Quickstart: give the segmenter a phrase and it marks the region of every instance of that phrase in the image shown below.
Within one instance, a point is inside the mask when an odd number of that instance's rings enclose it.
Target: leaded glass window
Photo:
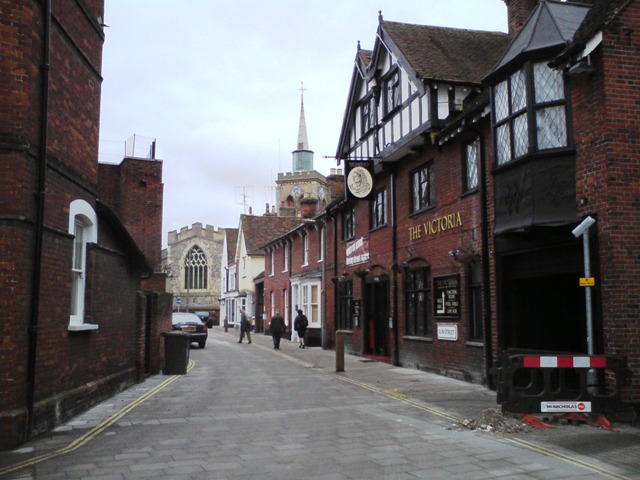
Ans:
[[[382,226],[386,224],[386,190],[384,189],[377,192],[371,202],[371,218],[370,225],[372,229]]]
[[[478,186],[478,172],[479,164],[481,160],[480,155],[481,155],[480,148],[480,139],[476,138],[474,141],[466,145],[465,152],[465,180],[464,191],[470,191],[476,189]]]
[[[342,215],[342,240],[349,240],[355,236],[355,214],[354,209],[349,209],[344,211]]]
[[[385,84],[385,114],[391,113],[394,109],[400,105],[400,76],[398,71],[396,71],[388,79]]]
[[[411,211],[415,212],[434,205],[435,203],[433,163],[430,163],[415,171],[411,175],[411,188],[412,200]]]
[[[414,336],[428,336],[431,332],[430,309],[431,301],[431,277],[429,268],[408,268],[405,274],[405,330],[407,335]]]
[[[494,135],[496,146],[496,161],[499,166],[538,151],[562,148],[569,146],[564,85],[562,73],[548,67],[547,62],[528,64],[493,87],[494,113]]]

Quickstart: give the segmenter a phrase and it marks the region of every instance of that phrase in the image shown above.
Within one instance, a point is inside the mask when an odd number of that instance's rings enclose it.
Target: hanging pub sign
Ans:
[[[451,276],[435,277],[434,281],[435,316],[440,318],[444,317],[453,318],[460,318],[460,279],[459,275],[449,275]]]
[[[370,164],[366,162],[354,162],[346,161],[346,182],[348,194],[352,198],[362,200],[368,198],[372,191],[373,187],[373,180],[370,168]]]

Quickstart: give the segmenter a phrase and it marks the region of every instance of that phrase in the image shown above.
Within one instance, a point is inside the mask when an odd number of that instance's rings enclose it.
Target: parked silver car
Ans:
[[[208,328],[206,324],[202,322],[197,314],[185,312],[174,312],[172,318],[173,330],[177,330],[187,332],[191,335],[192,342],[197,342],[200,349],[201,348],[205,348],[206,342],[208,338]]]

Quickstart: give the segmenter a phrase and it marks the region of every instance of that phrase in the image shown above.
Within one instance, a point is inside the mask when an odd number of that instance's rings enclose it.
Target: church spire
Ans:
[[[304,102],[303,93],[304,91],[303,82],[301,82],[301,89],[300,87],[301,95],[301,104],[299,126],[297,150],[308,150],[308,141],[307,134],[305,117],[304,112]]]
[[[309,150],[307,132],[304,111],[304,97],[303,99],[304,89],[303,82],[301,82],[300,92],[301,90],[301,102],[300,117],[298,135],[297,149],[292,152],[293,158],[293,171],[309,171],[313,170],[313,151]]]

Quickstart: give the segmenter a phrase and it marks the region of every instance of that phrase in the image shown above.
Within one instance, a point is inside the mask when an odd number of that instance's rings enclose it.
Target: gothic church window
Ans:
[[[200,247],[195,246],[186,254],[184,265],[184,286],[185,290],[204,290],[208,288],[208,265],[206,257],[204,253]]]

